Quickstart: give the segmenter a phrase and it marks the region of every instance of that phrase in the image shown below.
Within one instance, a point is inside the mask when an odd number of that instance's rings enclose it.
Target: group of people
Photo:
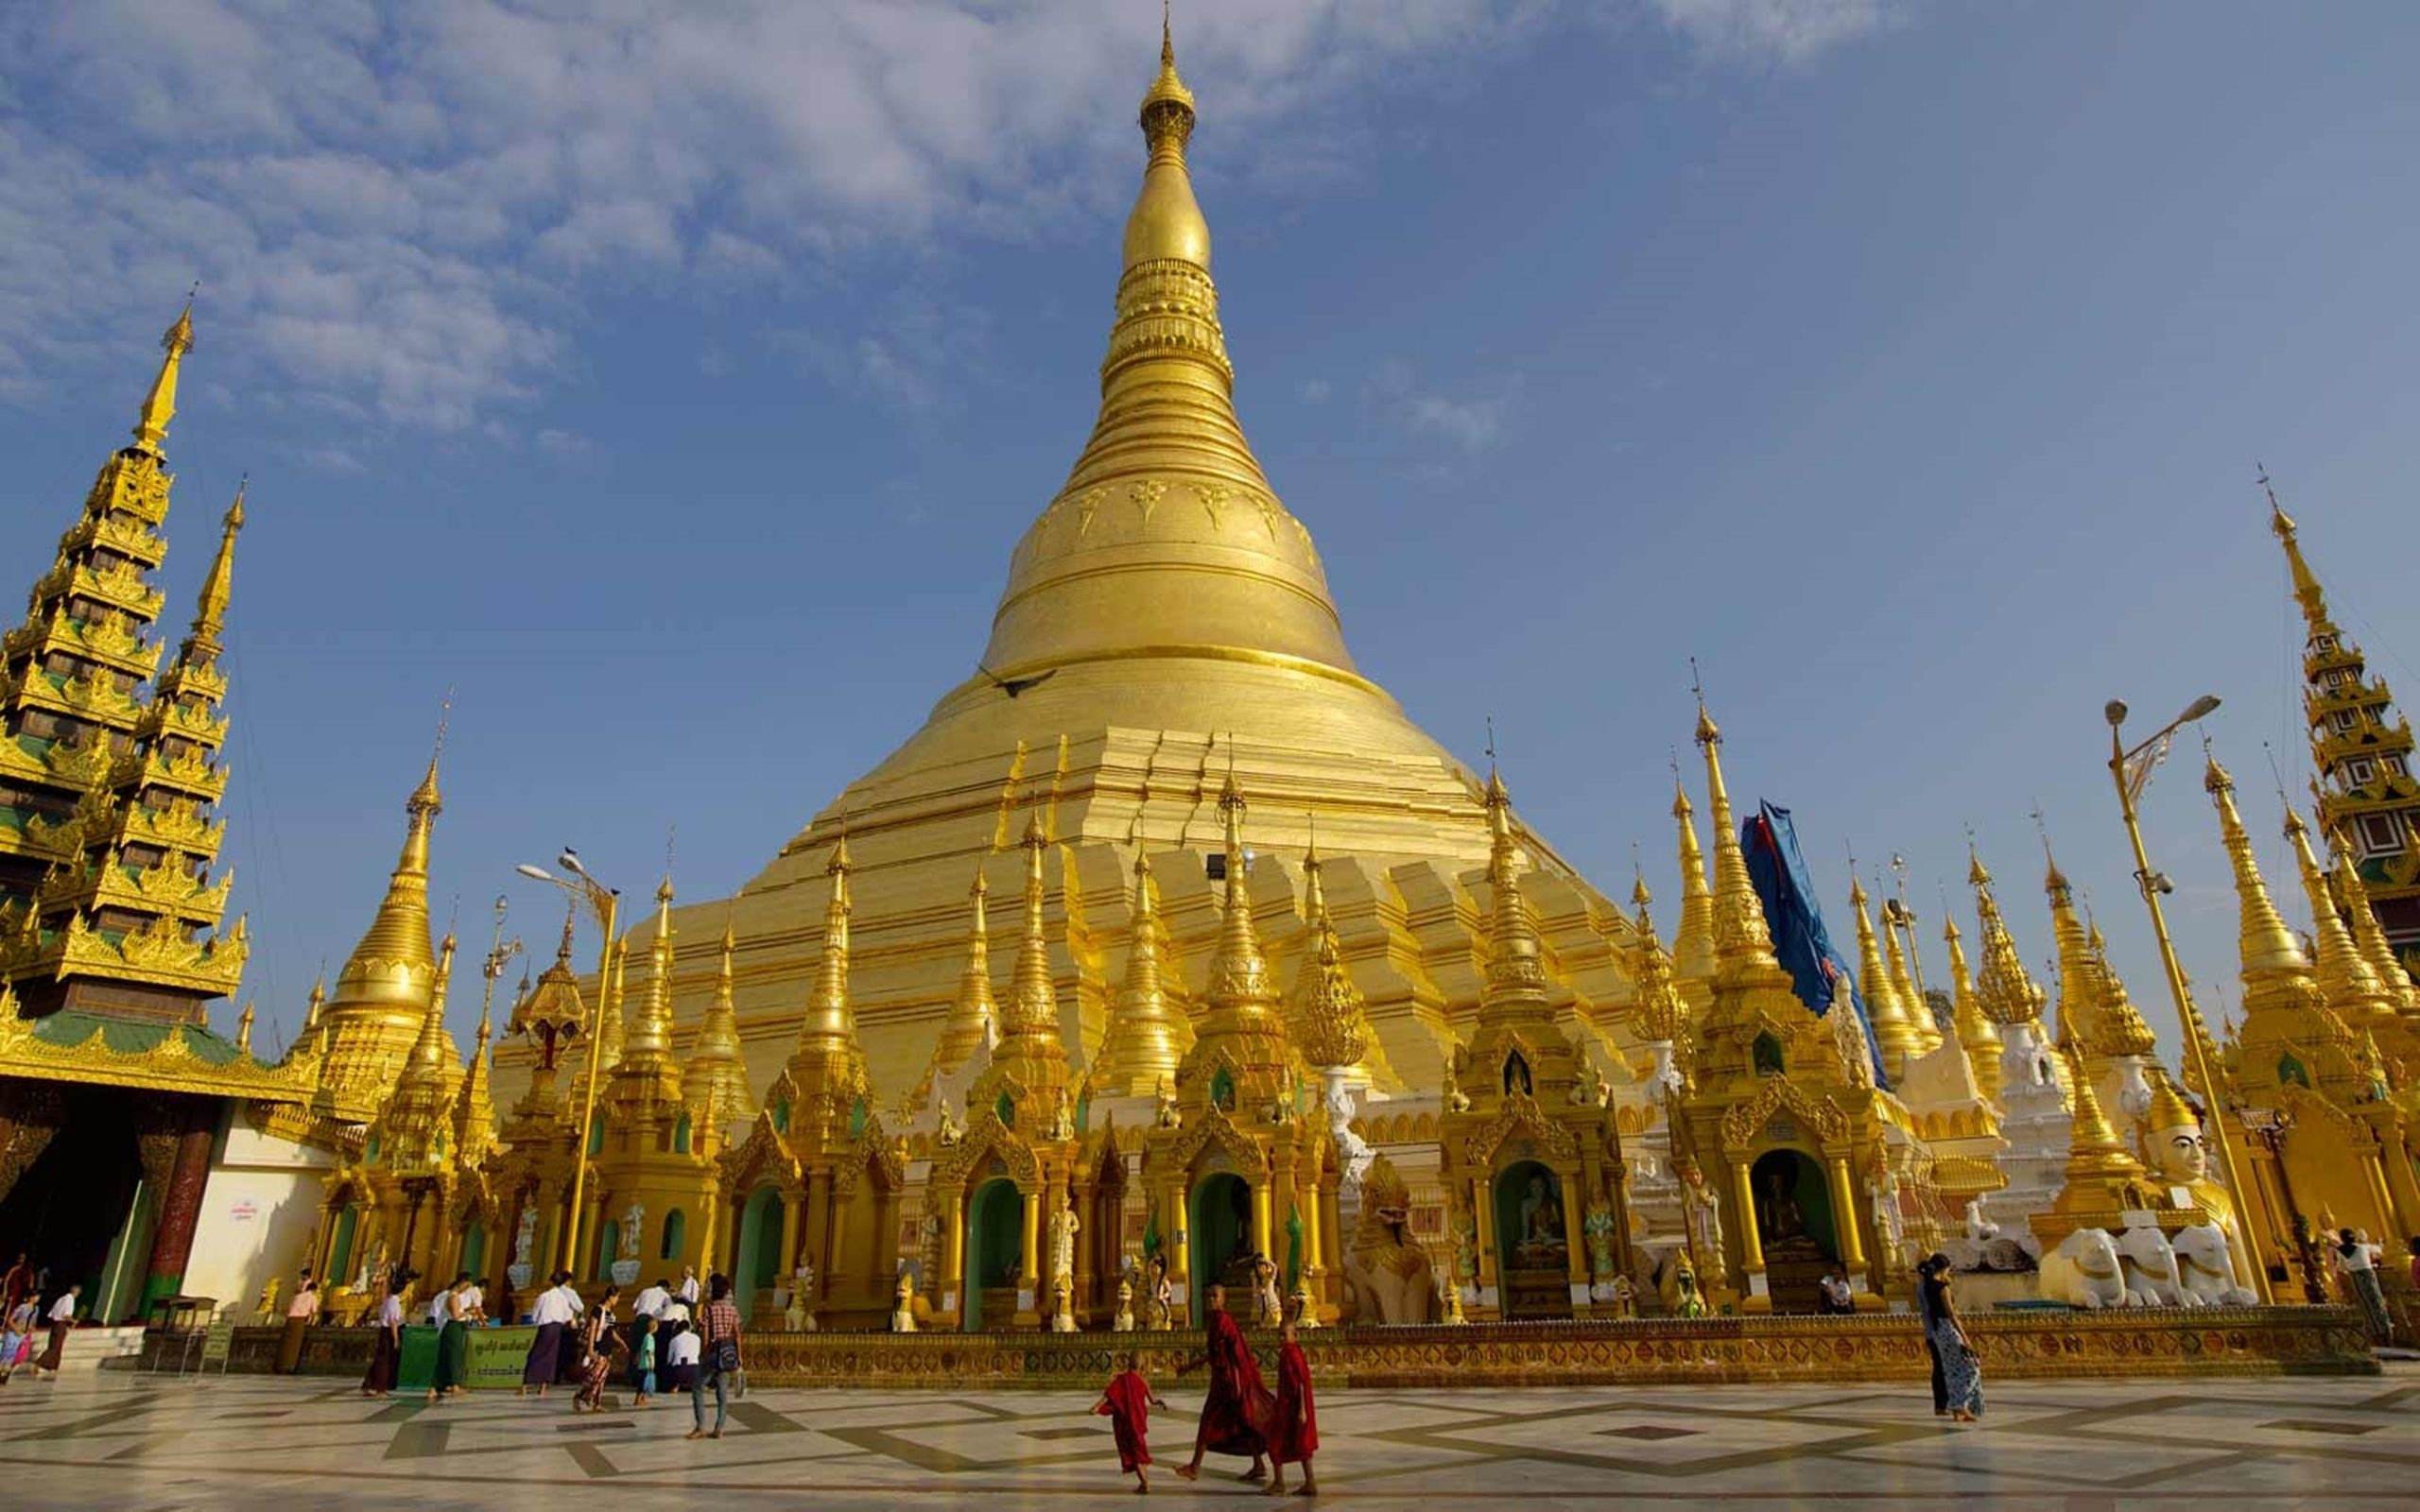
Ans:
[[[1180,1367],[1180,1376],[1207,1365],[1210,1379],[1190,1460],[1175,1471],[1184,1480],[1197,1480],[1206,1452],[1251,1458],[1243,1480],[1266,1483],[1267,1495],[1286,1495],[1286,1466],[1300,1465],[1299,1496],[1318,1493],[1311,1464],[1318,1446],[1316,1413],[1307,1361],[1299,1345],[1294,1318],[1284,1321],[1277,1362],[1278,1385],[1273,1394],[1265,1383],[1255,1356],[1235,1318],[1225,1309],[1225,1287],[1214,1283],[1206,1289],[1205,1352]],[[1167,1407],[1139,1371],[1135,1356],[1129,1352],[1092,1411],[1110,1418],[1122,1471],[1136,1476],[1136,1493],[1149,1492],[1148,1413],[1150,1407]]]
[[[42,1278],[22,1251],[0,1281],[0,1383],[6,1383],[19,1367],[31,1364],[38,1374],[59,1371],[65,1345],[75,1326],[81,1282],[72,1282],[44,1309],[41,1306]],[[35,1343],[46,1320],[47,1340],[40,1355],[35,1354]]]

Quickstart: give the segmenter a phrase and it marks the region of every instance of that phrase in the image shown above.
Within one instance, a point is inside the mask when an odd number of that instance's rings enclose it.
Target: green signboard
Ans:
[[[538,1332],[535,1327],[481,1327],[470,1331],[465,1386],[472,1389],[509,1389],[520,1386],[527,1356]]]

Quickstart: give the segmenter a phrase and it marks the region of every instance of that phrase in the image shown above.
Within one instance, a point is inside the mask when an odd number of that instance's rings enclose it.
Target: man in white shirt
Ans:
[[[436,1290],[428,1305],[428,1320],[431,1325],[441,1329],[453,1316],[452,1308],[455,1295],[451,1288]]]
[[[700,1287],[694,1266],[683,1266],[683,1278],[678,1292],[681,1300],[694,1309],[700,1297]]]
[[[633,1318],[645,1317],[661,1319],[672,1297],[667,1280],[658,1280],[639,1293],[634,1303]]]
[[[695,1328],[683,1330],[670,1340],[665,1355],[666,1373],[665,1383],[666,1389],[685,1389],[694,1382],[701,1352],[701,1338]]]
[[[542,1399],[562,1375],[564,1354],[564,1335],[582,1309],[580,1299],[569,1284],[566,1273],[558,1271],[552,1278],[553,1283],[537,1297],[531,1311],[531,1322],[538,1329],[527,1356],[520,1391],[523,1395],[534,1384]]]
[[[37,1376],[46,1372],[55,1374],[60,1368],[65,1342],[74,1330],[77,1305],[80,1293],[80,1282],[71,1283],[66,1292],[56,1300],[46,1314],[49,1325],[49,1337],[46,1349],[35,1363]]]
[[[457,1304],[458,1314],[466,1325],[475,1325],[484,1321],[484,1295],[482,1286],[474,1281],[462,1290]]]

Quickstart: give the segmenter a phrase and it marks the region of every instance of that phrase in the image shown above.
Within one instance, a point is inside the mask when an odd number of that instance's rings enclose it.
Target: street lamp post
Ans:
[[[585,870],[575,850],[564,848],[557,863],[573,875],[567,880],[534,865],[523,864],[514,868],[520,875],[550,884],[586,901],[596,918],[603,934],[596,1004],[587,1027],[588,1043],[581,1114],[577,1131],[575,1174],[561,1268],[576,1273],[598,1076],[602,1030],[613,978],[612,966],[618,918],[618,890],[605,886]]]
[[[2187,1048],[2209,1101],[2210,1118],[2227,1184],[2236,1205],[2237,1241],[2246,1246],[2246,1269],[2253,1275],[2263,1303],[2274,1300],[2266,1267],[2253,1248],[2250,1211],[2253,1195],[2238,1165],[2220,1093],[2221,1086],[2204,1048],[2207,1037],[2192,1001],[2165,920],[2160,897],[2174,885],[2150,867],[2136,812],[2136,800],[2164,745],[2181,726],[2204,717],[2221,706],[2218,696],[2204,694],[2152,736],[2128,748],[2120,732],[2128,711],[2123,701],[2112,700],[2103,709],[2113,737],[2109,765],[2136,867],[2135,875],[2149,911],[2169,993],[2179,1015]],[[2137,758],[2152,756],[2138,767]]]

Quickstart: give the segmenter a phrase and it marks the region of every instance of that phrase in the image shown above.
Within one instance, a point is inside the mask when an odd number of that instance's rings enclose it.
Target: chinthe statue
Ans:
[[[913,1307],[915,1294],[914,1279],[910,1273],[903,1269],[899,1274],[894,1286],[894,1306],[890,1315],[890,1328],[892,1332],[907,1333],[918,1332]]]

